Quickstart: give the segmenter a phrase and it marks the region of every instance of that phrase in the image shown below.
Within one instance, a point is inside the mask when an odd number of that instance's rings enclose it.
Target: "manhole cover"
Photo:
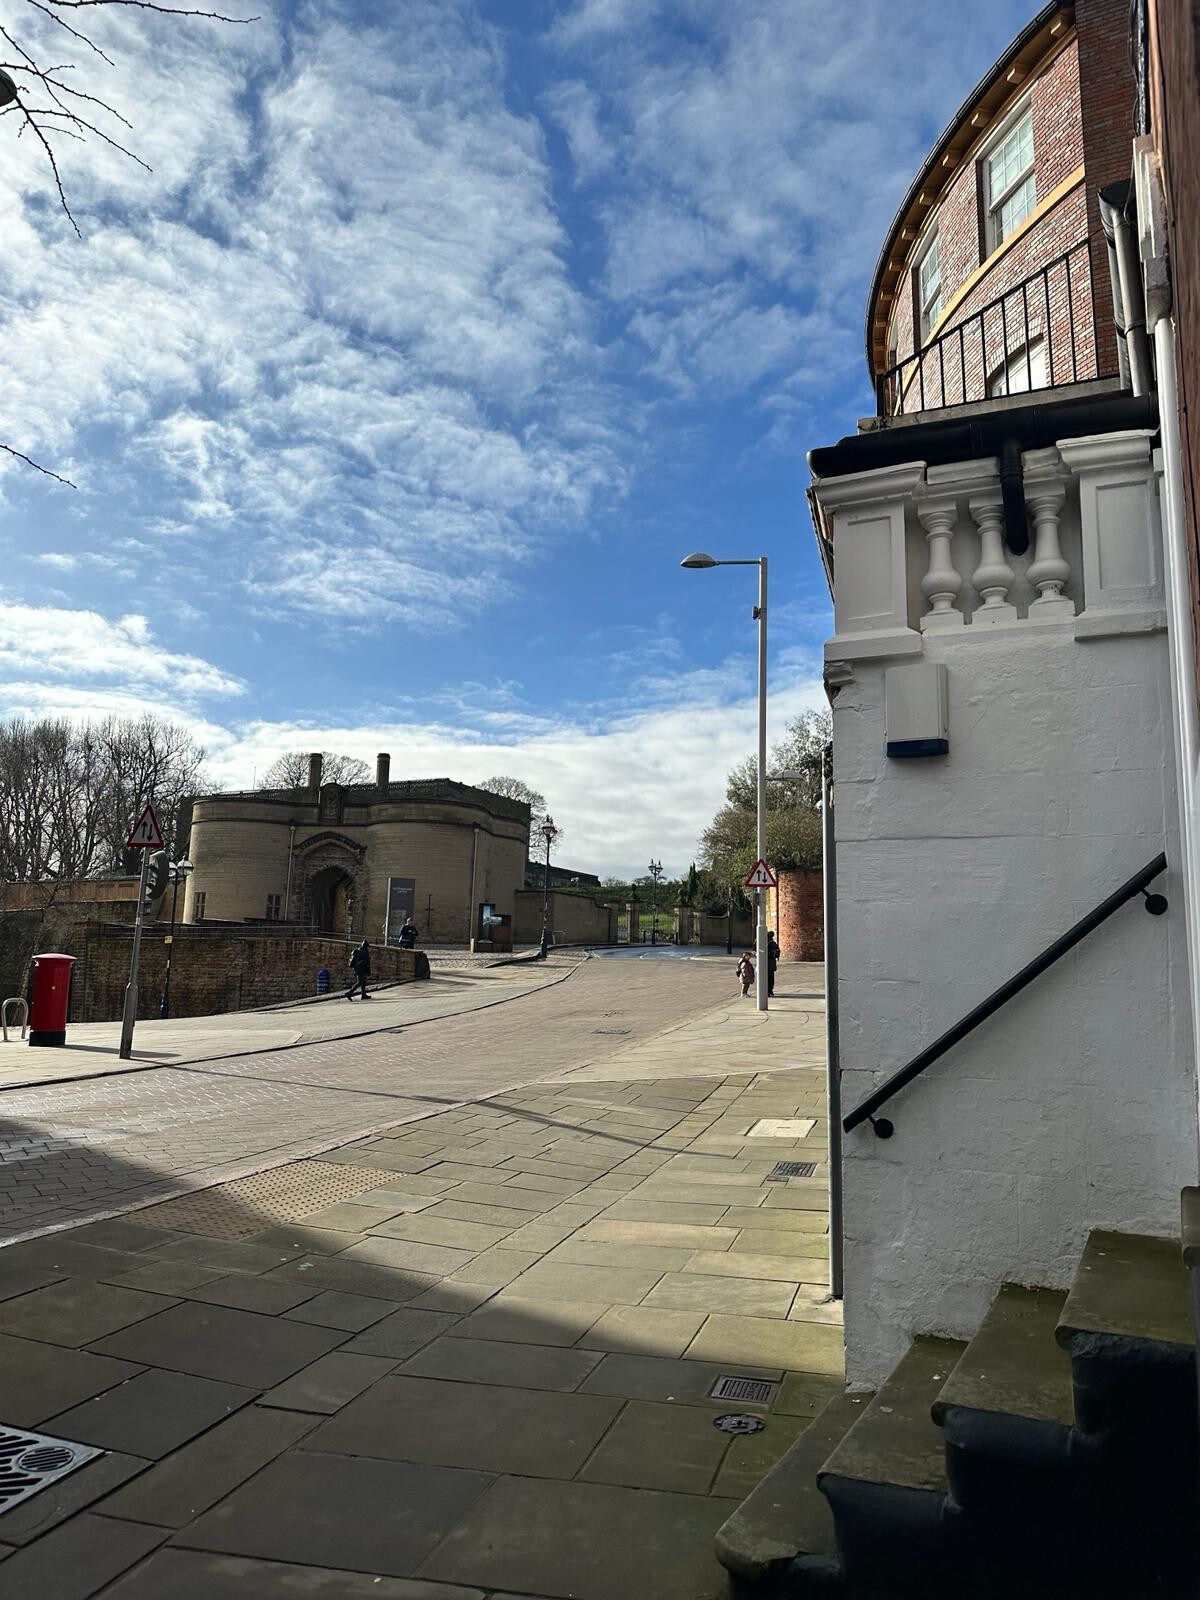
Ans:
[[[747,1403],[763,1404],[769,1402],[773,1395],[776,1386],[772,1381],[728,1375],[721,1375],[710,1392],[710,1398],[721,1400],[732,1400]]]
[[[725,1433],[736,1435],[745,1435],[754,1434],[764,1429],[765,1424],[761,1418],[747,1414],[727,1414],[714,1419],[714,1426]]]
[[[815,1173],[816,1168],[814,1162],[780,1162],[775,1165],[767,1176],[767,1181],[781,1181],[793,1177],[812,1177]]]
[[[42,1490],[76,1468],[105,1453],[96,1448],[0,1424],[0,1514]]]

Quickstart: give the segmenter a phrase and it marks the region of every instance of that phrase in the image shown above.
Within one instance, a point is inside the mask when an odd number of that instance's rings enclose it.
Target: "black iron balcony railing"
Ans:
[[[892,1076],[843,1119],[842,1127],[847,1134],[864,1122],[869,1122],[878,1138],[891,1138],[895,1128],[891,1120],[874,1115],[894,1096],[1056,962],[1140,892],[1145,898],[1145,909],[1155,916],[1168,910],[1166,897],[1149,893],[1147,885],[1167,869],[1166,853],[1158,855],[992,994]]]
[[[952,407],[1008,395],[1048,389],[1116,374],[1115,352],[1111,371],[1100,370],[1093,307],[1093,273],[1089,240],[1084,239],[962,320],[954,323],[914,354],[899,361],[876,378],[877,411],[880,418]]]

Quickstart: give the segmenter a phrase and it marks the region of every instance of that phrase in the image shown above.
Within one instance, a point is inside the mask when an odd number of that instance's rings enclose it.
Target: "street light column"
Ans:
[[[757,855],[760,860],[766,861],[767,651],[767,560],[766,556],[759,558],[759,599],[755,614],[758,624],[758,740],[757,763]],[[759,887],[757,895],[756,960],[756,1001],[758,1012],[768,1011],[768,986],[769,982],[767,928],[767,890]]]
[[[545,858],[543,904],[542,926],[539,950],[539,959],[546,959],[548,952],[548,903],[550,858],[551,844],[557,833],[551,817],[547,814],[542,825],[541,830],[545,843]]]

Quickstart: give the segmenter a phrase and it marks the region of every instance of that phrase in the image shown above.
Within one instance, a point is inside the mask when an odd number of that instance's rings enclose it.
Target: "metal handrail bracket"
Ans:
[[[1147,893],[1147,885],[1167,868],[1166,854],[1162,852],[993,993],[863,1100],[843,1121],[842,1127],[848,1133],[868,1121],[879,1138],[890,1138],[895,1128],[889,1119],[875,1117],[875,1113],[896,1094],[963,1039],[1139,893],[1146,896],[1146,911],[1159,916],[1168,909],[1165,896]]]

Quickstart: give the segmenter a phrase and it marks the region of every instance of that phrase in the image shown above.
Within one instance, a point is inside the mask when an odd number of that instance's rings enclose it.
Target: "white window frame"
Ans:
[[[206,897],[205,891],[200,891],[193,894],[193,923],[199,923],[204,921]]]
[[[1036,154],[1033,137],[1031,101],[1027,99],[1008,116],[981,150],[978,158],[983,188],[987,253],[992,255],[1020,226],[1023,218],[1006,234],[1001,231],[1000,212],[1007,200],[1032,177],[1033,181],[1033,196],[1027,217],[1035,209],[1038,202],[1036,175]],[[992,191],[991,164],[1001,149],[1021,128],[1027,120],[1030,128],[1028,163],[998,191]]]
[[[1013,350],[1000,365],[989,374],[987,380],[987,397],[991,399],[1036,392],[1051,386],[1047,342],[1041,332],[1030,335],[1029,343]],[[1036,370],[1040,380],[1035,387],[1032,380]]]
[[[938,228],[936,222],[925,236],[916,258],[915,267],[916,298],[918,322],[916,346],[918,351],[923,348],[942,315],[942,277]],[[935,251],[938,255],[937,276],[937,286],[933,294],[927,295],[923,283],[924,266]]]

